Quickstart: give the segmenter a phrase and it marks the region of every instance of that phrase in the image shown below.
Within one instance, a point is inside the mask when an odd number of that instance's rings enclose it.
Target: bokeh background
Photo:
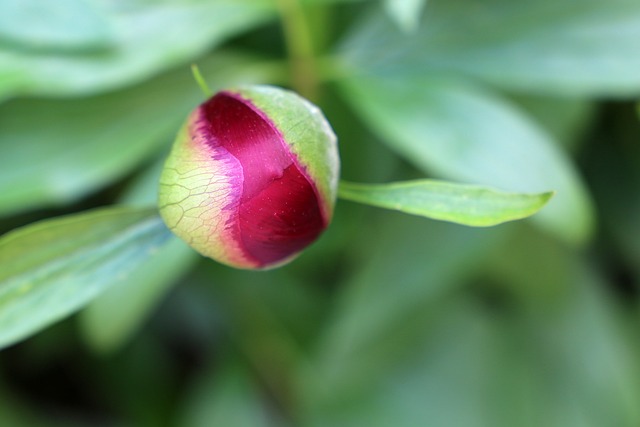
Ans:
[[[640,93],[640,8],[639,0],[392,0],[382,1],[295,0],[0,0],[0,229],[1,233],[45,219],[112,205],[153,206],[162,161],[182,120],[203,98],[188,68],[195,61],[212,89],[243,83],[269,83],[295,89],[320,105],[339,137],[344,179],[374,183],[428,176],[519,191],[558,191],[550,205],[532,219],[476,230],[340,201],[330,229],[294,263],[269,272],[236,271],[202,258],[174,238],[124,279],[113,270],[113,284],[82,311],[0,351],[0,426],[176,426],[559,427],[631,427],[640,425],[640,122],[636,103]]]

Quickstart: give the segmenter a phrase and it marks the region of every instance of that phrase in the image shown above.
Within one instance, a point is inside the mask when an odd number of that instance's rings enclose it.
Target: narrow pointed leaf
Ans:
[[[166,241],[170,235],[154,209],[126,208],[108,208],[44,221],[15,230],[0,238],[0,348],[27,337],[77,310],[105,289],[125,279],[139,264],[153,255]]]
[[[459,80],[423,77],[402,81],[379,78],[365,78],[344,80],[341,84],[346,94],[345,98],[389,147],[424,171],[437,177],[524,193],[538,193],[554,189],[557,193],[546,209],[534,217],[535,222],[572,243],[584,242],[591,233],[594,219],[591,201],[585,186],[572,162],[545,131],[516,107],[489,90]]]
[[[472,226],[490,226],[531,216],[541,209],[552,196],[552,192],[533,194],[510,193],[479,186],[458,184],[433,180],[419,180],[384,184],[362,184],[342,182],[339,189],[339,196],[343,199],[434,219]]]

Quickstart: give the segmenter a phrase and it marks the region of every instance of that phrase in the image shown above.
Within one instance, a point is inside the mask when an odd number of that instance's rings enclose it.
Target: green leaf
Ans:
[[[88,0],[58,0],[54,2],[45,2],[38,0],[0,1],[0,41],[4,44],[11,43],[15,49],[16,45],[26,50],[34,50],[38,51],[57,50],[72,51],[106,48],[113,42],[106,17],[101,13],[95,2]]]
[[[81,53],[49,52],[33,51],[19,45],[0,45],[0,76],[10,75],[9,83],[0,84],[0,98],[21,95],[33,94],[53,96],[90,94],[141,81],[169,68],[192,60],[226,39],[264,22],[274,16],[272,4],[264,0],[195,0],[187,2],[175,0],[147,1],[139,0],[123,3],[106,0],[100,0],[98,6],[114,35],[113,45],[108,48]],[[76,15],[66,19],[74,19],[73,25],[84,27],[85,12],[82,18]],[[34,15],[43,13],[39,9],[29,11],[29,21],[41,20]],[[15,23],[16,16],[11,15],[7,19]]]
[[[525,2],[515,2],[508,0],[459,0],[455,1],[433,1],[418,32],[407,35],[397,29],[381,11],[371,14],[347,38],[343,44],[340,53],[347,65],[356,73],[394,76],[398,78],[435,73],[458,74],[480,78],[499,87],[552,95],[619,96],[626,97],[637,95],[640,89],[640,38],[640,3],[636,0],[541,0]]]
[[[154,209],[126,208],[109,208],[43,221],[11,232],[0,238],[0,347],[4,347],[29,336],[77,310],[105,289],[123,280],[143,262],[162,246],[170,235]]]
[[[367,227],[361,227],[358,259],[362,260],[362,264],[351,264],[354,274],[341,286],[332,312],[309,363],[302,367],[305,387],[303,402],[309,411],[325,414],[335,405],[340,406],[355,399],[402,364],[402,358],[413,353],[420,337],[430,328],[430,320],[437,312],[442,297],[458,287],[462,280],[484,265],[485,259],[502,240],[511,227],[507,226],[496,229],[471,228],[404,215],[393,215],[383,210],[366,216]],[[324,425],[339,425],[333,422]]]
[[[341,86],[349,102],[362,117],[392,149],[426,172],[448,179],[490,186],[516,192],[537,193],[555,189],[558,195],[533,220],[569,241],[582,242],[588,237],[592,229],[593,213],[589,197],[584,186],[571,162],[544,131],[512,105],[490,92],[455,80],[426,78],[417,78],[399,81],[376,78],[362,78],[342,81]]]
[[[512,332],[519,336],[523,345],[521,358],[526,357],[532,365],[526,370],[536,373],[537,379],[546,383],[534,409],[540,417],[567,412],[566,397],[570,396],[583,415],[582,419],[572,424],[567,423],[566,413],[554,422],[540,420],[533,425],[567,426],[637,425],[640,421],[640,409],[633,403],[640,399],[640,371],[637,362],[639,356],[636,338],[637,325],[630,323],[622,324],[621,320],[627,320],[623,303],[615,291],[616,287],[609,274],[598,270],[589,255],[580,257],[565,246],[523,228],[521,233],[515,234],[487,265],[490,280],[508,288],[500,291],[515,296],[514,307],[520,307],[515,314],[524,320],[516,323],[510,319],[506,322],[515,327]],[[504,425],[523,425],[514,419]],[[523,411],[514,411],[515,416]]]
[[[569,98],[545,97],[521,95],[512,97],[514,101],[542,126],[558,142],[570,152],[576,152],[580,143],[585,142],[583,137],[594,119],[596,111],[596,103],[590,100]]]
[[[15,100],[0,106],[0,216],[39,207],[64,204],[75,200],[107,184],[129,172],[147,158],[167,147],[190,110],[203,100],[188,68],[179,70],[162,76],[142,85],[129,89],[89,98],[58,100]],[[215,58],[201,62],[201,67],[213,88],[240,82],[262,82],[271,78],[278,70],[253,58],[243,56],[218,54]]]
[[[526,232],[513,234],[496,255],[510,272],[505,276],[487,276],[487,259],[482,261],[482,276],[466,280],[467,287],[440,297],[428,307],[396,313],[403,323],[378,329],[379,334],[367,349],[361,349],[362,331],[345,324],[333,325],[345,340],[343,348],[356,354],[345,360],[340,347],[327,349],[324,361],[336,371],[321,371],[319,381],[327,390],[326,396],[310,395],[304,426],[378,427],[422,425],[425,419],[430,427],[472,426],[483,427],[509,426],[556,427],[636,426],[640,420],[637,403],[640,390],[637,344],[637,324],[627,322],[632,334],[627,334],[619,320],[628,318],[620,300],[610,293],[614,284],[600,281],[598,272],[591,268],[588,256],[581,260],[563,243],[515,224],[511,229]],[[411,347],[385,367],[371,364],[388,349],[404,339]],[[536,301],[531,295],[520,294],[521,287],[549,286],[550,280],[558,291]],[[393,305],[406,280],[400,273],[393,282],[387,282],[386,304]],[[345,379],[351,379],[358,370],[368,384],[346,394]],[[441,260],[439,252],[423,252],[425,273]],[[389,256],[413,256],[412,250],[394,245],[388,249]],[[371,287],[364,285],[359,294],[363,304],[373,304]],[[354,306],[339,307],[338,315],[354,311]],[[371,308],[371,322],[385,313]],[[438,239],[436,243],[451,251],[449,241]],[[385,265],[389,269],[391,260],[375,259]],[[425,280],[422,287],[441,283]],[[457,228],[475,232],[482,230]]]
[[[429,307],[431,315],[426,322],[423,317],[416,320],[417,325],[406,325],[414,330],[411,350],[401,355],[382,373],[372,369],[369,374],[376,379],[366,386],[345,398],[350,404],[339,405],[334,401],[324,402],[318,399],[311,402],[315,411],[311,412],[304,424],[314,427],[338,425],[344,427],[369,426],[373,427],[406,426],[423,425],[415,420],[427,420],[430,427],[471,426],[475,427],[504,426],[509,424],[490,424],[485,421],[493,413],[489,404],[496,390],[491,389],[492,393],[484,392],[482,388],[501,376],[494,359],[503,350],[487,315],[463,298],[452,302],[443,297],[436,307]],[[398,327],[387,334],[404,335],[406,330]],[[360,363],[366,363],[371,356],[367,354]],[[388,337],[381,344],[393,339]],[[372,348],[373,353],[378,352],[376,348]]]
[[[427,0],[384,0],[384,4],[387,12],[391,18],[395,20],[400,29],[407,33],[411,33],[417,30],[421,18],[421,14]]]
[[[80,316],[81,327],[88,343],[97,351],[105,353],[115,351],[127,342],[138,330],[149,316],[155,307],[167,293],[172,285],[192,267],[199,258],[196,252],[175,236],[171,236],[168,242],[163,245],[153,256],[139,263],[129,276],[115,284],[87,306]]]
[[[172,235],[167,243],[157,251],[154,257],[140,263],[132,273],[124,280],[111,287],[87,306],[81,313],[79,319],[86,341],[94,350],[104,353],[114,352],[127,343],[142,326],[154,310],[178,279],[189,271],[201,256],[179,239]],[[143,208],[157,205],[157,197],[160,175],[165,161],[164,157],[144,170],[122,195],[120,201],[123,205]],[[114,312],[118,313],[117,317],[112,316]]]
[[[508,193],[484,187],[431,180],[418,180],[414,181],[381,184],[362,184],[341,182],[339,189],[339,198],[434,219],[447,221],[465,225],[482,227],[494,225],[531,216],[542,208],[553,195],[553,192],[534,194]]]

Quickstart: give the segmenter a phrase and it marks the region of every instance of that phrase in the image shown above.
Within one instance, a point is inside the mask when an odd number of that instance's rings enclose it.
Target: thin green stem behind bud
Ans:
[[[208,100],[212,96],[212,92],[208,86],[200,71],[198,66],[196,64],[192,64],[191,69],[193,76],[196,82]]]

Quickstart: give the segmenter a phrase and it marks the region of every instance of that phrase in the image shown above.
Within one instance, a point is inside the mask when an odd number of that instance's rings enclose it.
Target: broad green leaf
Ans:
[[[354,73],[395,76],[399,78],[437,72],[477,77],[500,87],[550,95],[615,96],[629,97],[640,93],[640,74],[636,72],[640,67],[640,3],[636,0],[543,0],[520,2],[505,0],[489,0],[480,2],[473,0],[435,0],[429,4],[429,11],[416,34],[407,35],[397,29],[381,11],[371,14],[344,41],[340,54]]]
[[[196,252],[175,236],[171,236],[169,241],[159,248],[153,257],[139,263],[129,276],[115,284],[88,305],[80,316],[81,326],[87,342],[98,352],[112,352],[123,346],[141,327],[156,306],[180,277],[187,273],[200,257]]]
[[[44,221],[15,230],[0,237],[0,347],[5,347],[31,335],[77,310],[105,289],[125,279],[143,262],[153,255],[171,236],[154,209],[126,208],[108,208]]]
[[[0,84],[0,99],[11,96],[33,94],[52,96],[90,94],[142,81],[173,66],[185,63],[197,57],[229,37],[242,32],[268,20],[273,16],[273,4],[265,0],[195,0],[187,2],[176,0],[114,2],[110,0],[96,0],[98,8],[114,34],[113,47],[83,53],[47,52],[34,51],[22,48],[18,45],[0,45],[0,76],[8,75],[10,84]],[[75,26],[83,26],[81,18],[73,17]],[[29,13],[43,13],[38,9]]]
[[[0,216],[34,208],[64,204],[77,199],[107,184],[129,172],[147,158],[167,147],[190,110],[200,103],[203,98],[187,67],[136,87],[90,98],[58,100],[15,100],[0,106]],[[212,88],[239,82],[269,81],[274,74],[274,68],[247,57],[221,54],[212,59],[201,62],[201,67]]]
[[[366,217],[367,227],[362,227],[359,258],[364,262],[352,266],[354,274],[342,285],[324,330],[309,363],[302,367],[301,377],[304,385],[303,405],[310,411],[323,413],[330,407],[350,402],[396,368],[405,356],[414,352],[418,338],[430,329],[430,321],[438,309],[442,297],[458,287],[462,280],[475,272],[505,235],[511,226],[493,230],[463,227],[442,222],[430,221],[407,215],[392,215],[380,210],[381,218],[371,214]]]
[[[171,236],[170,240],[151,258],[139,264],[129,277],[108,289],[85,308],[79,318],[87,342],[98,352],[114,352],[127,343],[142,326],[157,305],[181,276],[189,271],[200,257],[196,252],[175,236]],[[165,161],[164,157],[143,171],[121,197],[121,203],[127,206],[134,206],[142,208],[156,206],[159,178]],[[113,317],[114,312],[118,313],[117,317]]]
[[[576,152],[580,143],[584,141],[586,132],[595,117],[596,109],[596,102],[584,99],[530,96],[516,96],[511,98],[541,125],[551,135],[570,152]]]
[[[563,427],[567,424],[567,397],[572,396],[574,410],[584,418],[576,426],[624,425],[632,426],[640,423],[640,411],[635,403],[640,399],[640,371],[637,362],[639,355],[635,337],[638,328],[632,324],[629,335],[623,326],[621,314],[626,311],[617,296],[611,293],[617,285],[607,281],[588,256],[581,259],[562,245],[530,232],[516,233],[488,264],[490,277],[507,288],[518,300],[513,307],[519,307],[517,314],[524,322],[513,323],[516,327],[513,332],[523,337],[528,344],[525,348],[533,365],[529,370],[546,383],[545,396],[537,404],[536,412],[543,417],[546,413],[557,417],[554,423],[541,421],[533,424]],[[506,425],[522,425],[514,420]]]
[[[427,0],[384,0],[385,7],[390,17],[395,20],[398,26],[404,31],[409,33],[414,32],[418,28],[421,18],[422,11]]]
[[[500,188],[510,191],[533,193],[555,190],[557,194],[544,210],[532,218],[539,224],[572,242],[582,242],[590,235],[593,219],[592,207],[585,188],[571,162],[544,131],[516,108],[489,91],[457,81],[447,79],[417,78],[400,81],[375,78],[361,78],[342,81],[341,85],[348,101],[362,117],[392,149],[423,170],[443,178]]]
[[[442,302],[443,308],[438,310],[431,326],[416,339],[413,352],[397,362],[388,374],[366,389],[350,397],[349,404],[321,407],[303,424],[311,426],[339,425],[343,427],[371,426],[381,427],[422,425],[414,420],[429,420],[429,426],[438,427],[463,426],[484,427],[528,426],[566,427],[635,426],[638,422],[638,411],[633,399],[637,397],[638,382],[634,356],[619,327],[598,302],[579,294],[559,311],[544,311],[531,315],[518,312],[508,315],[489,310],[478,301],[470,301],[464,297]],[[589,327],[596,330],[591,336]]]
[[[51,2],[36,0],[0,1],[0,44],[9,44],[13,48],[19,48],[41,52],[49,50],[59,50],[72,51],[107,48],[113,42],[106,16],[102,15],[100,10],[92,0],[58,0]]]
[[[545,238],[545,244],[532,246],[527,234],[516,234],[503,245],[499,254],[507,265],[512,251],[519,252],[517,265],[508,276],[472,281],[467,288],[440,299],[430,307],[424,307],[423,317],[415,315],[402,327],[390,329],[351,365],[341,366],[340,374],[348,378],[360,369],[367,378],[367,385],[345,396],[345,388],[333,383],[333,376],[322,375],[318,380],[328,388],[326,396],[312,395],[308,400],[311,409],[302,425],[354,427],[361,426],[381,427],[422,425],[425,419],[431,427],[469,426],[478,427],[527,426],[566,427],[633,426],[638,424],[640,412],[636,403],[639,397],[638,353],[633,338],[626,334],[616,314],[622,309],[608,291],[612,286],[599,280],[599,273],[587,267],[586,260],[579,260],[560,242]],[[508,290],[540,283],[550,277],[561,284],[562,292],[538,304],[513,295]],[[384,370],[370,364],[388,347],[395,345],[403,336],[411,342],[411,348]],[[345,361],[327,352],[326,358],[336,364]],[[360,344],[360,337],[354,333],[352,349]],[[402,280],[400,275],[389,287],[394,290]],[[554,271],[548,275],[546,261],[551,261]],[[392,299],[395,295],[390,291],[387,298]]]
[[[552,192],[533,194],[509,193],[490,188],[432,180],[418,180],[412,181],[382,184],[364,184],[341,182],[339,189],[339,198],[434,219],[447,221],[470,226],[490,226],[531,216],[542,208],[554,194]]]
[[[327,426],[353,427],[366,425],[372,427],[417,426],[427,420],[429,426],[438,427],[462,426],[469,427],[489,427],[485,420],[490,413],[491,406],[487,404],[497,390],[490,393],[481,391],[491,379],[500,378],[500,370],[492,361],[503,349],[497,339],[495,327],[477,305],[470,304],[462,298],[452,301],[445,299],[438,302],[439,307],[430,307],[431,316],[428,322],[419,317],[414,320],[421,323],[411,328],[420,331],[412,334],[413,340],[410,351],[397,358],[385,373],[370,368],[368,373],[374,379],[364,388],[347,397],[344,405],[334,401],[313,400],[311,404],[316,410],[308,414],[304,424],[314,427]],[[372,355],[366,353],[361,360],[361,364],[366,363]],[[401,335],[405,333],[401,328],[394,333]],[[378,343],[389,345],[389,338]],[[494,426],[507,427],[503,423]]]

